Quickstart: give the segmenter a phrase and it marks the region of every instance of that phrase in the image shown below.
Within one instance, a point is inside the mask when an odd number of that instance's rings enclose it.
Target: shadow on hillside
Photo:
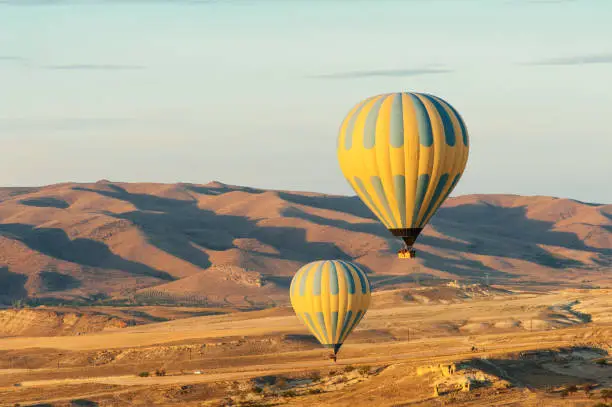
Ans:
[[[308,196],[286,192],[279,192],[279,197],[291,203],[323,209],[347,213],[359,217],[369,219],[378,220],[376,217],[359,198],[355,197],[333,196]]]
[[[51,197],[42,197],[38,198],[25,199],[18,202],[21,204],[28,206],[46,208],[50,207],[60,209],[65,209],[69,207],[69,203],[63,200]]]
[[[612,222],[612,213],[608,213],[603,211],[600,212]],[[612,232],[612,224],[610,225],[603,225],[603,228],[610,232]]]
[[[544,390],[569,385],[577,385],[597,382],[597,378],[606,373],[603,369],[612,369],[612,367],[600,366],[596,365],[593,358],[600,357],[607,355],[602,349],[590,347],[574,347],[561,349],[542,349],[522,352],[517,354],[510,355],[506,358],[475,358],[460,364],[478,369],[488,374],[496,376],[508,381],[515,387]]]
[[[430,223],[439,233],[461,241],[428,236],[422,233],[417,242],[416,249],[426,266],[463,276],[481,279],[485,272],[495,279],[518,277],[518,275],[493,269],[477,261],[462,259],[448,259],[420,251],[418,245],[423,245],[466,253],[526,260],[539,265],[556,269],[563,269],[583,266],[582,262],[571,258],[554,255],[539,247],[538,244],[596,252],[604,256],[612,256],[612,250],[589,247],[573,233],[553,231],[554,223],[527,218],[526,207],[508,208],[483,203],[440,208]],[[329,226],[372,235],[387,240],[390,253],[401,246],[400,242],[393,238],[388,230],[379,222],[352,223],[336,219],[330,219],[308,213],[298,208],[287,208],[283,214],[287,216],[305,220],[324,226]],[[357,197],[312,197],[283,193],[280,196],[287,201],[316,208],[323,208],[347,213],[367,219],[377,220]],[[612,226],[603,225],[606,230],[612,230]],[[612,220],[612,215],[604,214]]]
[[[336,258],[350,260],[349,256],[333,243],[317,242],[308,241],[305,230],[292,227],[281,227],[259,226],[256,221],[242,216],[219,214],[209,210],[200,209],[195,201],[186,201],[143,194],[131,193],[120,187],[112,184],[108,186],[112,191],[75,187],[75,189],[99,194],[131,203],[140,210],[118,214],[107,212],[108,216],[128,220],[145,233],[150,243],[166,252],[202,268],[210,267],[211,263],[207,254],[198,247],[213,250],[226,250],[235,248],[233,241],[237,238],[253,238],[279,249],[280,255],[257,253],[261,256],[303,262],[313,261],[323,258]],[[225,188],[192,187],[202,193]]]
[[[0,267],[0,303],[8,304],[12,300],[26,298],[28,294],[25,285],[27,281],[27,276],[9,271],[8,267]]]
[[[152,268],[143,264],[126,260],[110,251],[106,245],[95,240],[80,238],[71,240],[64,230],[55,228],[35,228],[30,225],[22,224],[0,224],[0,235],[4,235],[22,242],[31,249],[51,257],[85,266],[122,270],[131,273],[167,280],[174,280],[169,274]]]
[[[42,293],[46,292],[63,291],[78,288],[81,286],[81,281],[67,274],[60,273],[55,271],[41,271],[35,276],[31,277],[28,284],[30,287],[35,286],[37,291]]]
[[[182,200],[130,192],[118,185],[109,184],[103,189],[77,187],[73,189],[98,194],[131,203],[138,210],[119,214],[105,213],[109,216],[130,221],[146,235],[149,242],[161,250],[204,269],[212,266],[209,257],[203,249],[222,251],[235,248],[234,240],[238,238],[254,238],[279,250],[279,255],[258,253],[258,256],[305,262],[323,259],[352,259],[333,242],[313,242],[308,240],[304,228],[260,226],[257,220],[241,216],[222,214],[199,208],[196,200]],[[540,265],[560,269],[583,265],[576,260],[554,256],[536,245],[541,244],[593,251],[604,254],[612,252],[608,249],[599,250],[588,247],[572,233],[552,231],[552,223],[527,218],[525,208],[503,208],[488,204],[471,204],[440,208],[431,223],[440,233],[458,241],[422,235],[417,242],[417,252],[424,266],[481,281],[486,272],[492,280],[517,277],[518,275],[493,269],[475,260],[446,258],[418,250],[420,244],[467,253],[527,260]],[[389,255],[393,256],[401,244],[376,219],[366,206],[357,197],[309,196],[279,191],[279,198],[293,204],[341,212],[362,218],[363,222],[354,223],[310,214],[299,208],[286,208],[283,216],[301,219],[323,226],[330,226],[364,234],[364,240],[370,235],[387,241]],[[220,185],[206,186],[182,184],[186,189],[199,194],[214,196],[236,191],[260,193],[265,191],[255,189]]]
[[[290,343],[295,343],[306,346],[309,346],[313,348],[316,348],[320,346],[320,344],[316,338],[312,335],[306,334],[287,334],[282,337],[283,341]]]
[[[283,211],[284,216],[296,218],[304,220],[323,226],[329,226],[354,232],[363,233],[373,235],[387,240],[394,237],[379,221],[373,222],[371,218],[367,218],[367,222],[357,223],[352,223],[337,219],[331,219],[310,214],[298,208],[290,207]]]
[[[574,233],[552,230],[555,223],[527,218],[526,207],[517,207],[507,208],[486,204],[471,204],[452,207],[441,207],[432,220],[431,225],[445,235],[462,240],[468,240],[467,244],[447,240],[444,247],[478,254],[516,258],[526,258],[534,262],[548,267],[561,268],[576,266],[581,266],[580,262],[569,259],[564,259],[553,256],[544,250],[537,247],[537,244],[556,246],[569,249],[604,253],[612,253],[612,249],[599,249],[588,246]],[[514,251],[505,250],[509,243]],[[473,238],[477,233],[480,239]],[[499,243],[494,246],[493,242]],[[520,249],[520,253],[515,252]]]

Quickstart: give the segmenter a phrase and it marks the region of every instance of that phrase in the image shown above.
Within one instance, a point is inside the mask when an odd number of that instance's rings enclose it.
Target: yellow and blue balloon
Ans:
[[[392,234],[403,239],[407,247],[411,248],[424,227],[456,186],[464,171],[468,159],[469,143],[467,128],[461,116],[450,104],[439,97],[427,94],[402,92],[377,95],[363,100],[352,108],[341,125],[338,138],[337,155],[344,176],[360,198]]]
[[[291,303],[296,314],[300,320],[324,347],[332,349],[334,356],[348,336],[359,323],[364,316],[370,304],[371,290],[370,283],[365,272],[353,263],[339,260],[317,261],[307,264],[298,270],[291,281],[290,294]]]

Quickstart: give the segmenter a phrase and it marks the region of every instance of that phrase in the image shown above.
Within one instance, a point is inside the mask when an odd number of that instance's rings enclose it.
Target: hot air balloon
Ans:
[[[291,303],[296,314],[301,321],[324,347],[333,350],[330,356],[335,362],[337,353],[347,337],[359,323],[364,316],[370,303],[371,289],[369,281],[364,271],[352,263],[340,260],[316,261],[305,265],[299,269],[293,278],[290,287],[290,295]]]
[[[340,166],[345,177],[359,197],[391,233],[404,241],[406,247],[398,252],[399,258],[413,258],[415,253],[412,247],[422,230],[459,181],[467,163],[469,146],[466,125],[457,111],[447,102],[438,97],[428,94],[403,92],[377,95],[364,100],[353,107],[344,120],[339,131],[337,153]]]

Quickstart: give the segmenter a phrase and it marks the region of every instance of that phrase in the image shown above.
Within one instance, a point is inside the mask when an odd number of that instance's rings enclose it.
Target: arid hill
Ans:
[[[286,302],[288,285],[293,274],[301,265],[312,260],[341,258],[357,262],[369,272],[375,288],[398,289],[407,284],[424,284],[432,278],[504,284],[521,283],[532,287],[606,285],[612,277],[612,205],[589,204],[566,199],[504,195],[474,195],[452,198],[439,210],[417,243],[418,258],[412,261],[397,259],[395,252],[401,246],[356,197],[262,190],[213,182],[205,185],[183,184],[118,183],[102,181],[92,184],[67,183],[35,188],[0,188],[0,302],[8,304],[15,300],[45,301],[54,298],[69,298],[92,302],[120,298],[133,302],[157,300],[202,302],[209,305],[266,306]]]

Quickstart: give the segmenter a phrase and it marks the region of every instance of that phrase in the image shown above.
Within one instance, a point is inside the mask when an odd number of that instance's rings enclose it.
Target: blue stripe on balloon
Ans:
[[[455,187],[461,176],[461,174],[457,174],[454,178],[449,188],[448,188],[441,201],[442,203],[450,195]]]
[[[345,261],[340,261],[342,268],[341,268],[344,274],[346,282],[347,282],[348,289],[350,294],[354,294],[355,292],[355,281],[352,274],[349,269],[347,263],[343,262]]]
[[[444,173],[439,179],[433,195],[430,200],[426,211],[423,217],[423,223],[430,216],[431,212],[436,209],[436,204],[441,195],[448,180],[450,174]],[[421,225],[422,228],[425,225]]]
[[[355,265],[351,263],[347,263],[347,267],[348,265],[355,273],[359,279],[361,284],[361,289],[363,294],[367,293],[369,286],[369,281],[364,276],[363,272]]]
[[[394,187],[395,199],[397,203],[397,208],[400,214],[401,226],[400,224],[401,229],[406,227],[406,202],[405,175],[395,175],[393,178],[394,183]]]
[[[365,186],[360,178],[356,177],[354,177],[355,183],[357,186],[362,195],[370,205],[373,210],[374,211],[376,216],[380,219],[383,224],[385,223],[384,220],[385,219],[379,209],[374,202],[372,198],[365,187]]]
[[[413,218],[411,226],[413,228],[417,227],[418,216],[420,212],[421,206],[428,188],[430,176],[427,174],[421,174],[418,178],[416,190],[416,194],[413,214]]]
[[[330,337],[330,343],[334,343],[337,342],[336,334],[338,325],[338,321],[339,313],[338,311],[335,311],[331,313],[331,319],[332,317],[331,323],[331,327],[332,329]]]
[[[395,219],[388,202],[380,177],[376,176],[371,176],[370,178],[372,186],[376,192],[379,199],[382,203],[383,207],[387,214],[389,220],[393,228],[397,228],[397,222]]]
[[[302,275],[301,275],[299,287],[300,296],[304,296],[306,292],[307,279],[310,271],[313,267],[315,265],[311,263],[311,264],[307,265],[303,271]]]
[[[430,95],[422,94],[420,95],[425,98],[431,102],[438,113],[443,123],[444,133],[446,144],[450,146],[454,146],[456,142],[454,127],[451,119],[447,111],[438,100]]]
[[[364,128],[363,139],[363,144],[364,148],[369,149],[374,148],[376,141],[376,126],[379,113],[381,106],[383,102],[386,98],[386,96],[382,96],[373,104],[368,113],[366,119]]]
[[[355,317],[350,325],[347,329],[344,335],[347,336],[354,328],[359,321],[362,315],[362,311],[360,310],[356,313]]]
[[[352,147],[352,143],[354,134],[353,134],[355,123],[361,111],[364,107],[369,102],[371,98],[369,98],[364,101],[361,104],[350,118],[347,124],[345,131],[345,150],[350,150]]]
[[[314,276],[312,290],[313,288],[313,295],[316,296],[321,295],[322,283],[321,285],[323,265],[326,263],[321,261],[317,263],[316,270]]]
[[[329,263],[330,265],[329,279],[330,283],[330,293],[333,295],[337,295],[339,292],[338,273],[337,271],[335,261],[334,263],[333,261]]]
[[[324,316],[323,312],[317,312],[316,314],[319,325],[323,334],[323,339],[324,339],[326,343],[331,343],[331,341],[328,335],[327,330],[325,323]]]
[[[453,113],[460,126],[462,134],[462,138],[464,146],[468,147],[468,135],[466,127],[464,122],[462,118],[454,107],[447,102],[437,97],[435,97],[438,101],[448,107]]]
[[[402,93],[396,93],[393,95],[393,99],[391,107],[390,122],[390,142],[391,146],[397,148],[403,146],[404,142],[404,131],[403,114]]]
[[[314,332],[316,337],[320,341],[324,339],[319,330],[315,324],[309,312],[304,312],[305,319],[310,327],[312,332]]]
[[[341,342],[348,328],[353,314],[351,310],[349,310],[345,316],[341,332],[337,342]]]
[[[422,101],[414,94],[408,92],[408,94],[412,100],[415,111],[417,123],[420,144],[426,147],[432,146],[434,141],[430,118],[426,108]]]

